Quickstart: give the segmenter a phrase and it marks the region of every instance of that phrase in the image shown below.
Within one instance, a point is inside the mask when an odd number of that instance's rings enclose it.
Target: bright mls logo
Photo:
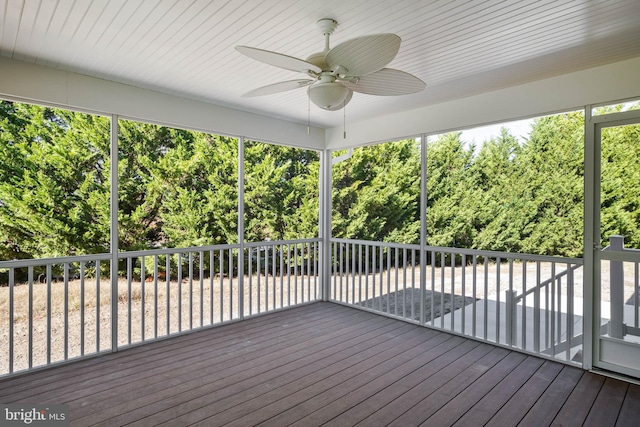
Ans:
[[[0,426],[17,426],[22,425],[56,427],[69,426],[69,410],[68,405],[56,404],[49,405],[15,404],[0,405]]]

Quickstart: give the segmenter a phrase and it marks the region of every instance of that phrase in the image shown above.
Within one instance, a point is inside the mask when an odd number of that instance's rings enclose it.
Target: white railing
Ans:
[[[624,248],[624,236],[614,235],[610,237],[610,244],[600,252],[602,277],[601,284],[601,316],[602,334],[614,338],[640,342],[640,249]],[[608,268],[609,274],[605,275]]]
[[[118,279],[113,281],[109,278],[111,254],[9,261],[0,261],[0,311],[2,318],[0,325],[0,376],[125,347],[139,343],[241,319],[317,300],[320,294],[318,275],[319,238],[291,241],[282,241],[124,252],[118,253]]]
[[[245,245],[250,254],[245,272],[249,276],[245,281],[245,290],[244,313],[245,317],[282,308],[318,300],[320,295],[319,270],[318,262],[320,249],[319,245],[320,239],[294,241],[249,243]]]
[[[109,277],[111,254],[0,262],[1,281],[7,285],[0,287],[1,339],[0,376],[124,347],[318,300],[320,295],[319,265],[320,239],[294,240],[118,253],[118,279],[112,281]],[[579,364],[582,344],[581,259],[530,255],[427,246],[421,255],[420,246],[355,240],[331,239],[331,274],[328,285],[330,300],[531,353]]]
[[[582,342],[582,259],[426,246],[421,265],[420,246],[344,239],[331,239],[332,258],[331,300],[496,344],[580,365]]]

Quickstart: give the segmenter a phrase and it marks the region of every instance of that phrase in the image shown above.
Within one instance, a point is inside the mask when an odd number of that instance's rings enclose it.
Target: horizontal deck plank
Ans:
[[[640,414],[640,387],[620,380],[610,379],[573,367],[371,313],[332,303],[315,303],[127,348],[119,351],[0,380],[0,402],[60,403],[69,404],[72,425],[199,425],[203,426],[288,425],[306,426],[435,425],[536,425],[636,425]]]
[[[513,425],[517,425],[532,407],[541,397],[562,370],[562,365],[552,362],[546,361],[527,381],[517,392],[513,394],[500,410],[496,412],[486,424],[488,426],[500,427],[505,425],[505,419]]]
[[[544,361],[536,357],[529,357],[510,373],[498,384],[475,403],[473,407],[457,420],[454,424],[456,426],[474,426],[486,424],[520,389],[539,369]]]
[[[630,384],[617,420],[617,425],[631,425],[640,421],[640,386],[635,384]]]
[[[172,352],[183,349],[196,350],[200,345],[211,346],[217,341],[223,342],[232,347],[245,334],[253,334],[270,331],[282,319],[292,324],[312,322],[331,314],[313,304],[312,305],[281,311],[265,316],[252,318],[242,322],[237,322],[205,329],[194,333],[183,334],[128,348],[124,351],[99,355],[70,363],[57,366],[53,369],[48,369],[6,379],[2,384],[11,389],[11,393],[6,393],[0,388],[0,401],[6,401],[8,397],[16,401],[21,398],[20,391],[28,390],[30,394],[34,392],[31,376],[36,375],[42,390],[58,390],[61,379],[67,384],[75,383],[96,378],[100,379],[103,375],[113,372],[123,375],[122,365],[128,368],[135,368],[139,365],[149,363],[150,357],[154,357],[158,360],[172,357]],[[335,311],[339,307],[332,307],[331,312]]]
[[[591,426],[606,427],[615,425],[627,391],[629,384],[620,380],[612,378],[607,378],[604,383],[594,403],[595,407],[600,408],[596,411],[590,411],[584,423],[585,426]]]
[[[246,392],[240,392],[234,387],[230,387],[231,392],[220,395],[208,394],[180,405],[175,422],[188,424],[215,416],[217,421],[221,423],[238,418],[245,414],[256,410],[283,397],[318,381],[318,375],[331,376],[345,369],[349,369],[362,360],[393,346],[396,342],[389,338],[387,331],[380,331],[376,330],[355,339],[349,346],[337,352],[333,350],[328,356],[321,353],[316,354],[317,360],[308,359],[302,368],[288,370],[285,366],[282,372],[276,372],[251,379],[256,385],[246,383],[250,389]],[[399,337],[405,336],[399,334],[400,330],[394,327],[393,333]],[[269,380],[260,383],[264,378]],[[390,333],[393,330],[386,327]],[[408,331],[409,327],[402,330]]]
[[[455,374],[466,368],[489,352],[494,347],[474,341],[468,340],[462,344],[442,355],[411,373],[391,383],[374,394],[363,399],[348,409],[339,414],[325,424],[329,426],[355,425],[376,411],[397,400],[402,401],[401,397],[406,394],[412,393],[411,390],[423,384],[429,384],[430,391],[424,389],[414,392],[418,395],[426,395],[436,390],[447,382]]]
[[[581,426],[593,408],[593,405],[605,381],[605,377],[588,373],[584,373],[561,408],[556,417],[552,421],[551,425],[561,427],[559,426],[576,425]],[[527,417],[525,425],[533,426],[537,425],[537,419],[533,416]]]
[[[196,378],[183,378],[181,384],[168,391],[151,389],[142,397],[120,404],[117,408],[118,414],[115,419],[104,418],[112,422],[124,423],[146,418],[146,423],[158,423],[165,419],[172,419],[185,411],[191,414],[195,409],[200,413],[200,408],[210,402],[215,402],[230,395],[237,395],[244,387],[251,389],[261,379],[270,379],[277,375],[287,375],[289,371],[312,364],[319,357],[331,354],[334,345],[345,346],[345,342],[358,339],[358,335],[366,335],[370,327],[382,329],[378,326],[388,324],[387,318],[382,321],[352,325],[347,328],[336,330],[332,335],[325,335],[326,341],[313,344],[311,340],[305,341],[296,347],[287,348],[267,354],[257,352],[260,356],[254,361],[250,360],[245,363],[235,364],[235,360],[231,360],[229,366],[223,367],[214,366],[210,369],[196,372]],[[405,326],[391,325],[391,330],[399,329],[408,330]],[[264,364],[257,364],[259,359],[263,359]]]

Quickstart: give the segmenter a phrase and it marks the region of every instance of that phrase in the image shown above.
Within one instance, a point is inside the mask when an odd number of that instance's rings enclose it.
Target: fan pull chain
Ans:
[[[343,106],[343,139],[346,139],[346,99],[345,102]]]
[[[307,97],[308,101],[308,123],[307,130],[309,136],[310,134],[310,102],[311,102],[309,97]]]

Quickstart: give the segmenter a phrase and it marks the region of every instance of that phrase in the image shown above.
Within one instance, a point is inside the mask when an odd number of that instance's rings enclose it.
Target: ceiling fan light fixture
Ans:
[[[309,97],[314,104],[319,107],[328,110],[334,108],[343,104],[349,93],[349,89],[340,83],[334,82],[320,82],[309,87],[308,92]]]
[[[247,57],[269,65],[306,74],[308,78],[301,80],[291,80],[267,85],[250,91],[242,96],[248,97],[268,95],[307,86],[307,93],[311,102],[323,109],[330,111],[336,111],[344,108],[351,100],[354,92],[380,96],[403,95],[420,92],[425,89],[425,82],[410,74],[396,69],[384,68],[397,56],[402,39],[396,34],[384,33],[358,37],[343,42],[333,48],[330,47],[329,38],[338,25],[334,19],[326,18],[318,21],[317,25],[325,39],[325,49],[321,52],[316,52],[304,60],[276,52],[245,46],[236,46],[236,50]]]

